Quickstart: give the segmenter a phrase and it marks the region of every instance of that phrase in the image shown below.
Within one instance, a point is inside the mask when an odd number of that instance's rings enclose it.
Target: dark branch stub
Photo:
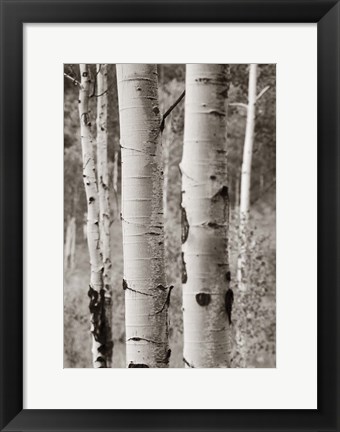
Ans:
[[[169,109],[165,112],[162,118],[162,120],[160,126],[160,131],[163,132],[165,125],[165,120],[166,118],[179,103],[184,97],[185,95],[185,89],[176,101],[175,101],[173,105],[171,105]]]
[[[183,357],[183,361],[185,364],[186,365],[190,368],[194,368],[195,367],[191,364]]]

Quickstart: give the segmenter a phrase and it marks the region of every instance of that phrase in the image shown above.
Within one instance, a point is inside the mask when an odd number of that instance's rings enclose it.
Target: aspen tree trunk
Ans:
[[[239,177],[236,178],[235,187],[235,207],[238,208],[239,208],[240,202],[240,182]]]
[[[103,265],[100,247],[99,214],[99,202],[94,155],[93,143],[90,129],[91,125],[88,106],[90,81],[88,68],[86,64],[80,64],[80,71],[81,81],[79,89],[79,105],[80,123],[81,141],[83,161],[83,177],[86,194],[87,204],[87,238],[90,258],[91,272],[89,291],[90,303],[92,343],[93,366],[96,368],[106,368],[111,355],[112,347],[107,345],[106,329],[105,324],[105,288],[103,282]]]
[[[83,221],[83,239],[85,243],[87,240],[87,214],[85,211]]]
[[[126,358],[128,367],[141,368],[168,367],[171,352],[168,343],[168,311],[171,287],[166,287],[164,263],[164,236],[162,190],[163,175],[161,167],[160,140],[160,114],[158,104],[157,71],[156,65],[140,64],[119,64],[117,68],[118,94],[120,119],[122,159],[122,213],[123,235],[124,273],[123,287],[125,291],[126,323]]]
[[[235,336],[237,351],[238,366],[243,368],[248,366],[247,346],[248,332],[246,316],[247,296],[249,264],[249,252],[248,248],[249,238],[249,226],[250,198],[251,176],[251,169],[254,137],[255,123],[257,64],[250,64],[249,75],[248,94],[247,117],[241,176],[240,206],[239,221],[239,250],[237,266],[237,272],[238,292],[237,305],[239,322],[235,332]]]
[[[226,65],[188,64],[186,70],[185,124],[183,156],[181,164],[182,179],[182,250],[183,272],[182,276],[183,288],[184,349],[184,362],[186,367],[202,368],[207,367],[229,367],[229,331],[231,314],[232,292],[229,288],[230,278],[228,254],[229,201],[227,180],[226,121],[225,99],[227,90]]]
[[[119,155],[118,151],[114,151],[113,171],[113,189],[115,200],[115,209],[113,219],[116,220],[116,218],[119,214],[119,210],[118,191],[118,159]]]
[[[70,268],[73,269],[75,268],[75,256],[76,236],[76,224],[75,217],[72,217],[70,221],[71,238],[70,243]]]
[[[251,175],[251,170],[253,147],[254,140],[255,120],[256,94],[257,68],[257,64],[250,64],[249,76],[248,97],[247,120],[243,156],[241,179],[240,206],[239,235],[239,253],[237,271],[238,289],[244,292],[247,288],[247,279],[248,242],[248,227],[249,221],[250,199]]]
[[[111,220],[109,188],[108,159],[108,152],[107,148],[108,144],[107,121],[108,113],[108,97],[107,92],[108,86],[107,73],[107,64],[97,64],[97,90],[98,94],[97,103],[97,155],[98,177],[99,204],[100,216],[100,232],[101,246],[103,265],[103,279],[105,294],[105,303],[104,307],[106,335],[107,341],[106,346],[113,346],[112,339],[112,279],[111,246],[110,234]],[[107,367],[111,367],[112,363],[112,349],[107,355]]]
[[[71,258],[72,238],[72,219],[69,215],[67,218],[67,223],[65,240],[64,253],[64,266],[65,270],[71,268]]]
[[[167,133],[169,129],[169,125],[165,125],[165,129],[162,133],[166,135],[166,139],[162,139],[162,152],[163,156],[162,159],[164,176],[163,187],[163,202],[164,216],[164,220],[168,220],[168,193],[169,171],[169,142],[168,135]]]
[[[75,265],[75,253],[76,235],[76,231],[75,218],[73,217],[68,217],[67,220],[66,238],[65,242],[64,255],[64,266],[65,270],[70,269],[74,269]]]

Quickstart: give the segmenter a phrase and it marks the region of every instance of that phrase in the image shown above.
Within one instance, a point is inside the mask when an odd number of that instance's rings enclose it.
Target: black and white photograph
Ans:
[[[64,274],[63,301],[64,338],[63,367],[70,368],[276,368],[276,64],[64,64]]]

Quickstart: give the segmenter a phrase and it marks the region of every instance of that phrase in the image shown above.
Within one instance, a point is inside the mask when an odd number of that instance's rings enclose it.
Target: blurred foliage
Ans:
[[[231,82],[229,87],[227,126],[229,192],[231,206],[229,248],[230,252],[230,265],[235,301],[233,313],[232,351],[233,367],[240,367],[239,348],[236,343],[235,329],[239,328],[241,332],[247,335],[247,356],[250,367],[275,367],[275,349],[276,249],[275,228],[276,190],[275,185],[276,169],[276,65],[259,65],[257,89],[258,93],[267,86],[271,88],[259,99],[256,110],[256,124],[252,171],[251,202],[251,226],[252,234],[250,252],[251,267],[249,277],[251,288],[246,295],[240,296],[235,282],[238,247],[238,202],[246,117],[246,111],[243,107],[231,105],[235,103],[247,103],[249,65],[230,65],[229,74]],[[162,151],[166,184],[165,213],[165,247],[167,283],[175,286],[171,294],[170,313],[170,344],[172,351],[170,367],[183,367],[182,356],[182,332],[181,265],[180,253],[181,247],[181,178],[179,166],[182,156],[184,121],[184,100],[182,100],[167,118],[162,136]],[[76,270],[65,273],[64,300],[65,352],[64,367],[91,367],[87,288],[89,276],[89,261],[86,243],[78,235]],[[64,123],[64,215],[76,215],[78,230],[81,232],[86,205],[82,177],[82,168],[79,132],[78,89],[70,79],[65,78]],[[121,283],[123,276],[122,241],[121,224],[117,217],[112,226],[113,308],[114,367],[125,367],[125,334],[124,297]],[[160,110],[163,114],[177,99],[185,88],[185,65],[158,65]],[[111,176],[114,151],[119,151],[119,118],[115,70],[115,65],[109,65],[108,100],[109,161]],[[96,137],[96,107],[97,99],[94,95],[90,100],[92,132]],[[64,72],[79,80],[78,65],[65,65]],[[91,77],[95,80],[95,65],[91,65]],[[118,176],[120,188],[120,172]]]

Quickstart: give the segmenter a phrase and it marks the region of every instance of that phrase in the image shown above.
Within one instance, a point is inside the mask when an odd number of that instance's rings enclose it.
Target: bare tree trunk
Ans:
[[[112,346],[107,346],[107,340],[105,322],[105,288],[103,282],[103,265],[100,247],[99,214],[99,202],[94,155],[93,142],[90,129],[91,125],[88,109],[90,78],[89,80],[89,71],[86,64],[80,64],[80,70],[81,82],[79,88],[79,105],[80,123],[81,141],[83,161],[83,177],[87,201],[87,236],[90,259],[91,270],[90,285],[88,294],[90,298],[91,325],[93,365],[96,368],[107,368],[107,359],[111,359]]]
[[[169,143],[168,139],[163,138],[162,141],[162,149],[163,157],[162,159],[164,176],[163,187],[163,202],[164,216],[164,220],[168,220],[168,201],[169,169]],[[165,127],[169,129],[169,125]]]
[[[85,243],[87,240],[87,212],[84,213],[83,224],[83,239]]]
[[[248,229],[249,221],[250,199],[251,175],[251,169],[253,149],[254,140],[255,120],[256,94],[257,68],[257,64],[251,64],[249,73],[248,101],[246,131],[245,136],[242,167],[241,178],[240,209],[239,232],[239,252],[237,272],[238,288],[241,291],[245,291],[247,287],[247,270],[248,266],[247,262],[248,258]]]
[[[103,263],[103,279],[105,294],[105,300],[104,311],[105,315],[106,341],[106,346],[113,346],[112,337],[112,277],[111,246],[110,231],[111,223],[110,200],[108,165],[108,152],[107,148],[108,144],[107,121],[108,111],[108,99],[107,92],[108,88],[107,71],[107,64],[97,64],[97,90],[98,94],[97,103],[97,155],[98,177],[99,204],[100,216],[100,231],[101,247]],[[106,355],[107,367],[112,367],[112,349]],[[111,358],[108,357],[111,353]]]
[[[68,217],[67,220],[66,238],[64,252],[64,266],[65,270],[70,269],[74,269],[75,265],[75,253],[76,233],[76,229],[75,218],[73,217]]]
[[[238,176],[236,177],[235,188],[235,207],[238,208],[239,208],[240,202],[240,181]]]
[[[70,268],[73,269],[75,268],[75,256],[76,236],[76,222],[75,217],[72,217],[70,222],[71,226],[71,235],[70,254]]]
[[[188,64],[186,74],[185,123],[183,157],[181,162],[182,180],[182,250],[183,272],[182,276],[183,288],[184,350],[184,360],[186,367],[202,368],[207,367],[229,367],[229,329],[231,322],[231,310],[233,294],[229,287],[230,277],[228,255],[229,202],[227,176],[227,158],[225,134],[226,128],[226,119],[225,100],[227,89],[226,65]]]
[[[124,274],[123,287],[125,291],[126,323],[126,352],[127,366],[137,368],[168,367],[171,352],[168,343],[168,308],[172,286],[166,288],[164,262],[164,233],[162,191],[163,175],[161,167],[160,142],[160,114],[158,104],[157,71],[156,65],[144,64],[122,64],[117,66],[118,95],[120,119],[122,158],[122,213],[123,235]]]
[[[115,203],[115,209],[113,215],[113,220],[117,220],[116,219],[119,215],[120,210],[119,209],[118,190],[118,161],[119,155],[118,151],[114,151],[113,171],[113,188]]]
[[[249,75],[248,95],[247,118],[243,156],[241,176],[240,208],[239,219],[239,250],[237,266],[237,270],[238,294],[237,298],[238,322],[235,333],[237,351],[238,367],[247,367],[248,363],[247,353],[248,345],[246,313],[247,300],[246,300],[249,277],[248,273],[250,269],[249,260],[249,223],[250,201],[251,173],[251,169],[254,139],[256,103],[257,64],[250,64]]]

